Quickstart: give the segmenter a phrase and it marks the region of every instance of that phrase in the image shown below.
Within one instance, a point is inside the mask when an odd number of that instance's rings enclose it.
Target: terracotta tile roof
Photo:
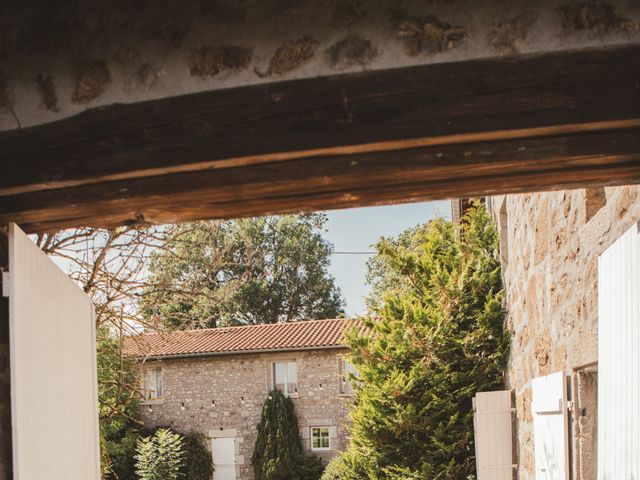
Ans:
[[[286,351],[310,349],[333,348],[344,346],[343,332],[352,326],[356,326],[363,332],[367,330],[362,321],[350,319],[326,319],[261,325],[178,331],[167,333],[147,333],[124,338],[124,355],[135,357],[169,357],[185,355],[199,355],[240,353],[270,351]]]

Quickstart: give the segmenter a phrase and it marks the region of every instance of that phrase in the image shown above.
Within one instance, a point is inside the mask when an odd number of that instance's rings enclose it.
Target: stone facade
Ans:
[[[598,302],[598,257],[640,218],[640,186],[627,186],[492,197],[491,209],[500,229],[502,262],[508,312],[507,327],[512,337],[512,348],[507,373],[507,387],[515,391],[516,415],[518,479],[534,479],[534,456],[531,402],[531,379],[561,370],[571,374],[570,390],[574,404],[572,419],[571,450],[573,478],[577,480],[591,480],[596,478],[596,421]]]
[[[327,462],[337,451],[346,448],[347,436],[346,428],[348,407],[352,397],[341,393],[340,359],[348,350],[341,348],[267,353],[214,355],[194,358],[186,357],[147,362],[143,368],[162,365],[164,392],[162,401],[145,402],[141,409],[143,421],[149,426],[171,426],[179,430],[200,432],[210,439],[231,437],[236,439],[236,478],[243,480],[253,479],[251,460],[263,404],[272,386],[271,370],[274,362],[295,360],[297,368],[298,393],[293,395],[294,402],[305,449],[310,451],[310,427],[316,426],[329,427],[330,437],[330,451],[314,451]]]

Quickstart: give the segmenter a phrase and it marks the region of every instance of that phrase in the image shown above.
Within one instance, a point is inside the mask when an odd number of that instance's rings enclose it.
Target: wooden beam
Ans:
[[[0,134],[0,221],[17,221],[31,231],[83,224],[112,225],[143,219],[156,222],[343,207],[382,202],[552,188],[589,182],[620,183],[637,181],[640,117],[640,44],[612,48],[450,63],[265,84],[97,109],[58,122]]]
[[[29,231],[53,230],[76,225],[112,226],[138,222],[164,223],[205,218],[218,218],[369,205],[374,204],[529,191],[539,189],[574,188],[590,184],[611,185],[640,181],[640,127],[627,129],[569,134],[545,137],[425,147],[389,152],[369,152],[345,156],[330,156],[256,165],[150,177],[12,195],[0,200],[0,223],[12,218]]]

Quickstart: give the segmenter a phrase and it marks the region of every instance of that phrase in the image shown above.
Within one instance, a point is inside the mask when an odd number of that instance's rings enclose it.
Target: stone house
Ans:
[[[535,413],[532,409],[532,380],[557,372],[564,372],[568,399],[566,476],[557,479],[592,480],[597,479],[598,397],[598,257],[640,220],[640,186],[625,186],[497,196],[485,200],[499,227],[501,257],[508,315],[506,325],[512,339],[511,352],[506,374],[506,387],[513,392],[515,405],[514,461],[517,466],[517,479],[557,478],[543,474],[541,465],[536,465]],[[457,203],[458,210],[464,205]]]
[[[348,377],[353,367],[345,360],[344,331],[352,326],[364,328],[359,321],[346,319],[323,320],[161,333],[147,333],[126,339],[125,352],[141,360],[144,398],[141,409],[142,419],[147,426],[170,426],[182,431],[195,431],[204,434],[212,451],[216,469],[214,480],[249,480],[253,478],[251,459],[263,405],[270,391],[276,387],[293,399],[305,450],[315,453],[327,461],[347,445],[347,414],[353,391]]]

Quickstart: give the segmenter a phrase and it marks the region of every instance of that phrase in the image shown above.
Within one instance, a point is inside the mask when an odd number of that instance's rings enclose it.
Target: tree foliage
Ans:
[[[136,465],[136,472],[141,480],[176,480],[181,477],[181,471],[184,462],[183,441],[182,436],[167,429],[160,429],[152,436],[139,439],[137,444]]]
[[[268,323],[301,319],[313,319],[339,316],[342,312],[343,301],[333,279],[327,272],[332,246],[320,235],[327,216],[321,214],[251,218],[227,221],[204,221],[168,227],[163,245],[152,256],[149,285],[142,296],[140,307],[146,318],[156,317],[162,319],[168,328],[195,328]]]
[[[502,289],[496,230],[483,206],[478,205],[470,210],[461,226],[442,220],[437,220],[412,231],[408,242],[381,241],[377,247],[379,272],[401,280],[402,288],[396,288],[397,283],[382,279],[388,286],[372,317],[367,322],[374,335],[364,336],[352,331],[348,336],[352,360],[361,377],[356,387],[355,405],[351,412],[351,441],[349,450],[330,465],[324,478],[347,480],[354,478],[389,479],[466,479],[475,470],[472,399],[475,392],[501,388],[508,351],[508,339],[503,329]]]
[[[274,389],[269,395],[263,406],[261,420],[257,429],[257,436],[252,459],[255,480],[314,480],[320,478],[324,468],[319,458],[314,455],[305,455],[300,437],[293,401],[289,397],[285,397],[280,390]]]

